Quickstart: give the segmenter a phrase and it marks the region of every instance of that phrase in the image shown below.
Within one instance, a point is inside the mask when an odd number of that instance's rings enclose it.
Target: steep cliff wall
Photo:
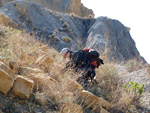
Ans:
[[[86,47],[87,48],[92,48],[97,50],[103,55],[107,56],[107,60],[110,61],[117,61],[122,62],[126,61],[130,59],[136,59],[139,61],[145,61],[140,55],[137,49],[134,41],[130,35],[128,28],[123,25],[119,21],[104,17],[100,17],[96,19],[88,18],[84,18],[73,16],[66,15],[61,13],[57,13],[47,9],[33,2],[27,1],[29,2],[23,1],[16,1],[8,3],[0,9],[1,16],[0,21],[4,23],[6,20],[11,22],[5,22],[7,24],[12,23],[19,27],[20,28],[24,29],[31,34],[33,34],[38,38],[45,41],[50,42],[50,45],[59,51],[64,47],[68,47],[74,50],[82,49]]]
[[[93,25],[89,30],[88,33],[88,37],[86,45],[86,48],[93,48],[98,50],[102,53],[105,53],[105,56],[111,61],[114,59],[118,61],[125,61],[130,59],[134,59],[134,58],[138,60],[141,58],[139,53],[137,49],[134,41],[130,35],[129,30],[130,29],[126,27],[121,23],[117,20],[113,20],[109,18],[105,17],[100,17],[98,18],[97,18],[95,23]]]
[[[54,11],[60,12],[63,13],[73,14],[78,16],[81,17],[94,17],[94,14],[92,10],[85,7],[83,5],[81,2],[81,0],[25,0],[28,1],[32,1],[41,5]],[[7,3],[7,2],[14,1],[16,0],[0,0],[0,7]]]

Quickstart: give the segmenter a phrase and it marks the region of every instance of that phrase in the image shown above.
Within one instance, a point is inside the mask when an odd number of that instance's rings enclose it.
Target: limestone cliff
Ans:
[[[6,20],[5,24],[11,24],[15,25],[20,28],[24,29],[31,34],[33,34],[38,38],[39,38],[44,41],[50,42],[50,46],[54,47],[55,49],[59,51],[64,47],[68,47],[74,50],[82,49],[86,47],[87,48],[92,48],[97,50],[103,55],[107,56],[106,60],[111,61],[117,61],[122,62],[132,59],[136,59],[139,61],[145,61],[140,55],[136,47],[136,45],[134,41],[130,35],[128,28],[126,27],[121,23],[119,21],[104,17],[100,17],[95,19],[93,18],[83,18],[54,12],[43,7],[33,2],[28,1],[14,1],[8,3],[0,9],[1,16],[0,19],[0,23],[4,23]]]
[[[88,36],[86,44],[86,48],[92,48],[96,49],[102,53],[103,55],[103,52],[111,62],[112,60],[119,61],[125,61],[131,59],[135,59],[140,60],[144,58],[141,58],[139,53],[136,47],[136,45],[129,32],[129,28],[126,27],[121,23],[117,20],[113,20],[109,18],[105,17],[100,17],[98,18],[97,18],[95,23],[93,25],[88,31]]]
[[[83,5],[81,2],[81,0],[25,0],[28,1],[32,1],[41,5],[54,11],[60,12],[62,13],[66,13],[76,15],[80,17],[94,17],[94,14],[92,10],[85,7]],[[7,3],[7,2],[14,1],[16,0],[0,0],[0,7]]]

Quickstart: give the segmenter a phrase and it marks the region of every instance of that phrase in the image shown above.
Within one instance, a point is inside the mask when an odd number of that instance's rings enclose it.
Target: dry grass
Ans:
[[[35,41],[34,36],[31,36],[28,34],[19,30],[8,27],[3,26],[0,28],[4,30],[2,31],[6,31],[5,34],[5,36],[0,38],[0,55],[4,56],[7,60],[7,61],[11,61],[18,62],[16,63],[20,66],[28,67],[39,68],[43,70],[48,71],[48,69],[51,65],[53,63],[53,59],[55,60],[57,59],[57,55],[58,53],[53,49],[49,49],[48,45],[40,43],[41,42],[36,40]]]
[[[58,81],[60,85],[56,85],[56,87],[52,89],[51,87],[47,88],[45,91],[39,92],[38,97],[39,97],[43,100],[39,100],[39,103],[40,101],[42,105],[44,100],[45,103],[48,103],[49,106],[52,105],[58,109],[63,103],[68,102],[73,103],[72,94],[67,90],[64,78],[70,78],[73,73],[68,71],[66,73],[62,74],[61,71],[65,64],[66,63],[62,63],[62,58],[59,54],[55,49],[49,48],[47,44],[44,44],[39,41],[34,39],[34,36],[30,36],[30,35],[22,31],[15,29],[9,27],[1,26],[2,35],[0,37],[0,55],[6,58],[7,62],[11,61],[15,62],[20,66],[34,68],[38,68],[42,70],[47,73],[48,71],[48,75],[52,77]],[[38,92],[35,92],[35,94],[36,96]]]
[[[54,50],[49,48],[48,45],[41,43],[41,42],[34,39],[34,36],[30,36],[30,35],[16,29],[10,28],[11,27],[0,26],[2,32],[0,36],[0,55],[4,56],[7,60],[7,61],[11,61],[15,62],[20,66],[35,68],[38,68],[44,70],[50,76],[55,79],[58,83],[55,88],[46,88],[48,89],[41,92],[35,92],[34,94],[38,100],[38,104],[45,104],[50,107],[53,107],[49,109],[58,110],[59,110],[62,105],[67,102],[70,103],[74,103],[73,94],[73,93],[69,91],[68,86],[69,85],[67,81],[69,79],[75,80],[81,75],[75,74],[72,70],[68,70],[64,73],[62,73],[62,70],[65,65],[66,61],[64,61],[57,51]],[[97,96],[98,96],[102,97],[110,102],[113,106],[112,113],[115,109],[114,113],[116,113],[120,111],[127,112],[131,112],[133,113],[135,108],[133,103],[133,96],[127,93],[125,89],[124,90],[123,85],[118,83],[118,79],[119,79],[117,70],[114,65],[113,63],[107,63],[99,68],[96,72],[99,89],[101,89]],[[133,67],[137,65],[138,64],[134,62],[128,64],[130,71],[137,68]],[[97,91],[98,90],[94,90],[96,95]]]
[[[138,107],[140,106],[139,97],[137,101],[136,95],[134,95],[126,90],[124,87],[124,84],[119,82],[119,76],[116,68],[114,64],[113,63],[109,63],[99,67],[101,68],[97,70],[97,75],[96,80],[97,80],[99,84],[99,89],[100,87],[101,91],[98,96],[102,97],[110,102],[111,102],[112,106],[111,112],[113,113],[124,112],[129,112],[136,113],[137,111],[136,107]]]

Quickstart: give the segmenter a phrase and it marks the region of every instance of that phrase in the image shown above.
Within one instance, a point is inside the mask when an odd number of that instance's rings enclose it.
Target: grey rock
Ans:
[[[57,12],[72,14],[82,17],[90,17],[88,16],[94,17],[94,14],[92,10],[85,7],[83,5],[81,2],[81,0],[23,0],[26,1],[31,1],[41,5],[42,6]],[[13,1],[24,1],[22,0],[0,0],[0,7],[1,7],[8,2]]]
[[[150,109],[150,77],[149,77],[147,72],[145,68],[135,71],[132,71],[134,72],[127,74],[120,78],[120,82],[126,82],[124,83],[131,82],[137,82],[141,85],[144,84],[145,85],[144,90],[144,92],[141,99],[144,101],[142,103],[143,107],[144,107],[148,109],[149,111]]]
[[[90,20],[91,19],[86,19],[80,18],[73,16],[65,15],[60,13],[56,13],[41,6],[33,2],[27,1],[12,1],[14,2],[10,2],[5,5],[0,9],[1,15],[2,17],[2,15],[10,19],[11,22],[15,24],[20,28],[22,28],[26,30],[28,32],[32,34],[34,34],[39,38],[44,41],[50,41],[53,43],[50,43],[51,46],[56,48],[59,52],[63,47],[68,47],[72,49],[73,50],[79,49],[80,47],[77,41],[78,38],[79,40],[79,37],[85,37],[87,27],[91,25],[91,21],[95,20],[94,19]],[[72,39],[71,43],[66,43],[61,39],[63,36],[67,36],[71,38],[73,38]],[[53,37],[54,39],[56,35],[58,38],[58,39],[54,44],[53,39]],[[51,38],[50,36],[51,34]]]
[[[89,33],[88,38],[86,44],[86,48],[92,48],[96,49],[100,51],[100,53],[107,53],[107,58],[111,60],[110,61],[114,60],[115,61],[127,61],[127,60],[136,58],[139,61],[143,60],[144,63],[145,61],[140,55],[137,49],[134,41],[130,35],[130,34],[127,27],[126,27],[121,23],[119,21],[110,19],[111,18],[104,17],[100,17],[96,19],[96,21],[90,29],[89,28],[88,35]]]
[[[54,12],[51,10],[45,8],[33,2],[29,1],[14,1],[6,4],[0,9],[0,18],[4,17],[9,19],[11,23],[12,23],[21,29],[25,29],[28,33],[33,34],[39,39],[42,41],[50,42],[50,46],[55,48],[56,50],[60,51],[63,47],[67,47],[73,50],[77,50],[85,48],[92,48],[98,50],[101,54],[102,56],[105,55],[107,56],[107,60],[111,61],[120,62],[124,62],[130,59],[136,58],[140,63],[140,61],[147,62],[140,55],[137,49],[134,41],[131,37],[129,32],[129,28],[126,27],[122,24],[119,21],[104,17],[100,17],[95,19],[93,18],[85,18],[77,17],[73,15],[72,16],[65,14]],[[70,37],[72,42],[68,43],[64,42],[62,38],[62,37],[66,36],[64,37]]]

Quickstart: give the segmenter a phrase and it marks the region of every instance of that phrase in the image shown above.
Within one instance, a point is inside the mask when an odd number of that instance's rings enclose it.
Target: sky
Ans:
[[[137,48],[140,53],[140,55],[144,57],[147,62],[150,63],[150,0],[81,0],[81,1],[84,5],[86,7],[93,10],[96,18],[100,16],[106,16],[109,18],[118,20],[123,24],[126,26],[131,28],[130,32],[131,36],[135,42]]]

